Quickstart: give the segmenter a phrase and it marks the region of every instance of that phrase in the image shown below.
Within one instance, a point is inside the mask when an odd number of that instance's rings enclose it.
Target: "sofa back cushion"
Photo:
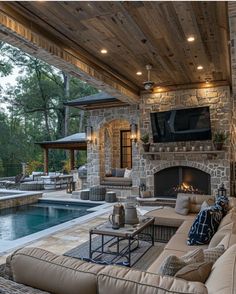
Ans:
[[[189,198],[190,203],[189,204],[189,213],[198,213],[200,211],[202,203],[206,200],[212,199],[212,200],[216,199],[212,196],[208,195],[194,194],[182,193],[178,193],[178,196],[181,195]]]
[[[212,271],[205,284],[207,286],[209,294],[231,294],[235,293],[236,277],[236,244],[232,246],[227,250],[225,252],[215,263],[212,268]]]
[[[58,256],[50,252],[37,248],[23,248],[12,254],[8,259],[14,282],[23,284],[45,291],[56,294],[63,294],[67,293],[74,294],[97,294],[97,283],[96,278],[98,273],[104,266],[89,263],[73,258],[62,256]]]
[[[229,224],[234,222],[235,224],[236,222],[236,211],[233,209],[231,209],[223,218],[220,223],[218,230],[222,229],[224,227]]]
[[[218,246],[225,236],[227,234],[235,234],[236,232],[236,223],[230,223],[224,226],[220,229],[217,230],[217,231],[212,238],[209,244],[208,248],[212,248]]]
[[[181,195],[183,194],[177,196],[175,208],[175,212],[182,215],[187,215],[189,212],[189,208],[190,204],[189,197],[185,197],[185,196]]]
[[[112,266],[106,266],[98,275],[98,293],[107,294],[121,294],[144,294],[142,293],[152,294],[159,293],[157,294],[186,293],[190,294],[195,293],[207,294],[207,290],[204,284],[199,282],[195,282],[185,281],[185,280],[167,276],[163,276],[155,274],[124,268]]]

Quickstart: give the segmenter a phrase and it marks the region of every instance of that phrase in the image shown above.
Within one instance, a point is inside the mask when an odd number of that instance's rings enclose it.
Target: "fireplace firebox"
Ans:
[[[184,193],[205,194],[211,194],[211,179],[209,174],[196,168],[189,167],[185,166],[177,166],[175,167],[167,168],[158,172],[154,176],[154,193],[155,197],[176,197],[178,193]]]

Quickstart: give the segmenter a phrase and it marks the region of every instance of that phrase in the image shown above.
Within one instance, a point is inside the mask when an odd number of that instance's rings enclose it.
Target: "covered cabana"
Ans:
[[[53,141],[47,141],[35,143],[41,146],[44,150],[44,172],[48,174],[48,163],[49,155],[48,157],[49,151],[48,153],[49,149],[60,149],[69,150],[70,154],[70,168],[72,171],[75,167],[75,150],[87,150],[87,146],[86,135],[85,133],[77,133],[72,135]]]

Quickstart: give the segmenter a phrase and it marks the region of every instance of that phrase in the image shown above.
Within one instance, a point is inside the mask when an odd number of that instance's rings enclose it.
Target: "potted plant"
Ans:
[[[225,132],[219,131],[215,133],[213,138],[213,142],[216,149],[217,150],[222,150],[224,144],[228,137],[228,136]]]
[[[149,140],[149,135],[150,134],[146,133],[140,138],[143,143],[143,146],[144,152],[149,152],[150,145]]]

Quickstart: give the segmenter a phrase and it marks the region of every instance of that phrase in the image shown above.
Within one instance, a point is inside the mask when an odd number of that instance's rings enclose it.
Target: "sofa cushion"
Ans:
[[[227,249],[233,245],[236,244],[236,234],[230,232],[226,234],[220,242],[218,246],[223,245],[225,249]]]
[[[161,209],[154,210],[152,211],[147,213],[146,216],[154,217],[155,219],[155,223],[156,225],[172,227],[178,227],[186,220],[195,220],[193,219],[197,216],[194,214],[189,214],[185,216],[178,214],[175,212],[174,208],[170,207],[164,207]]]
[[[232,246],[227,250],[225,252],[215,263],[212,268],[212,271],[205,284],[207,286],[209,294],[231,294],[235,293],[236,270],[236,244]]]
[[[236,224],[236,213],[233,209],[232,211],[228,211],[230,212],[224,216],[220,223],[218,230],[219,230],[225,226],[233,222],[235,222]]]
[[[193,221],[194,220],[186,220],[186,222],[185,220],[177,230],[176,233],[179,234],[186,234],[186,236],[187,236],[190,229],[192,225]]]
[[[114,177],[116,176],[116,168],[112,168],[111,171],[111,176]]]
[[[204,284],[197,282],[191,282],[176,278],[168,276],[162,276],[155,274],[140,271],[132,270],[125,268],[108,266],[98,274],[98,293],[107,294],[121,294],[157,294],[175,294],[179,293],[184,294],[207,294],[207,290]]]
[[[210,248],[218,246],[225,236],[226,234],[231,233],[236,233],[236,224],[234,223],[228,223],[230,224],[226,225],[217,231],[212,238],[209,244],[208,248]]]
[[[177,213],[183,215],[187,215],[189,211],[189,208],[190,202],[188,197],[182,197],[182,195],[178,195],[176,200],[175,211]]]
[[[185,280],[190,281],[194,281],[204,283],[207,279],[211,271],[212,266],[212,262],[199,262],[201,263],[197,263],[189,264],[184,267],[178,271],[175,275],[175,277],[184,279]]]
[[[104,177],[102,181],[101,182],[102,185],[106,185],[119,186],[131,186],[132,184],[132,179],[128,178],[120,177]]]
[[[86,293],[93,294],[97,294],[97,284],[96,277],[99,271],[105,267],[103,266],[86,262],[76,259],[63,256],[58,256],[45,250],[37,248],[24,248],[17,251],[10,256],[10,264],[14,282],[20,283],[52,293],[61,294],[69,293],[72,294],[82,294]]]
[[[206,200],[210,199],[214,200],[214,197],[209,195],[194,194],[186,193],[178,193],[178,196],[181,195],[184,197],[189,197],[190,201],[189,212],[192,213],[198,213],[200,211],[202,203]]]
[[[116,177],[124,177],[125,169],[121,168],[116,168]]]
[[[203,251],[204,256],[204,260],[207,262],[211,262],[215,263],[218,258],[225,252],[225,248],[223,244],[219,244],[217,247],[205,249]]]
[[[187,265],[183,260],[174,255],[169,255],[171,256],[167,256],[165,260],[162,263],[157,273],[157,274],[169,276],[173,276],[182,268]]]
[[[187,253],[188,251],[193,250],[197,248],[200,248],[205,249],[209,246],[205,245],[187,245],[187,235],[183,234],[175,234],[170,240],[167,244],[165,248],[165,249],[179,251],[183,252],[183,254]]]

